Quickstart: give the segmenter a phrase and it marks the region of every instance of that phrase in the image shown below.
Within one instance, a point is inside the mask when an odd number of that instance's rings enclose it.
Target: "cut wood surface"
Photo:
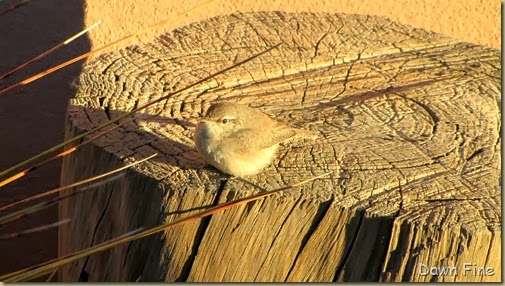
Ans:
[[[381,17],[357,15],[266,12],[228,15],[192,24],[164,35],[148,45],[136,46],[101,56],[89,62],[76,82],[77,94],[69,103],[66,137],[74,136],[281,42],[282,46],[254,60],[147,109],[141,117],[64,159],[62,174],[63,185],[156,153],[158,157],[128,172],[124,179],[63,202],[60,206],[60,218],[74,217],[73,223],[61,228],[59,234],[60,256],[110,239],[142,226],[152,226],[187,216],[209,206],[281,187],[331,171],[331,175],[298,188],[167,230],[164,234],[137,241],[84,259],[61,269],[60,280],[69,281],[162,281],[501,281],[500,146],[500,52],[394,22]],[[205,164],[195,149],[193,138],[195,124],[211,104],[220,101],[236,102],[258,108],[271,116],[292,126],[311,130],[319,134],[318,141],[298,140],[282,145],[272,165],[259,174],[245,179],[230,178]],[[425,275],[422,267],[455,267],[458,275]],[[493,275],[464,271],[465,263],[493,269]]]

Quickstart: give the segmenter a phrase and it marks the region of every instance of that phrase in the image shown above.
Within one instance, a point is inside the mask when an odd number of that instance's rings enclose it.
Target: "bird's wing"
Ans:
[[[243,129],[238,131],[234,133],[233,138],[229,138],[227,143],[228,143],[232,146],[237,146],[237,148],[245,150],[257,150],[267,148],[286,140],[296,135],[296,130],[285,126],[283,127],[275,128],[268,132],[268,130],[262,130],[260,131],[252,129]]]

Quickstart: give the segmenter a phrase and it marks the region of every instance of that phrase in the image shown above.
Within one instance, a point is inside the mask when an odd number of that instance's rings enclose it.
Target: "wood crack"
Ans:
[[[89,246],[90,247],[94,246],[96,237],[98,230],[98,229],[102,222],[105,216],[105,214],[108,209],[110,202],[114,189],[111,189],[107,198],[106,203],[96,224],[93,233],[91,242]],[[81,269],[78,281],[81,282],[87,282],[89,278],[89,273],[85,270],[91,256],[87,256],[85,261]]]
[[[361,226],[366,214],[366,210],[359,210],[355,213],[358,215],[358,219],[359,219],[356,227],[353,233],[352,234],[352,238],[343,258],[342,261],[338,267],[332,280],[332,282],[337,282],[339,279],[345,266],[356,243],[359,233],[361,229]]]
[[[295,203],[288,213],[285,217],[281,225],[278,229],[268,248],[268,251],[267,256],[272,249],[280,233],[283,229],[283,227],[289,219],[290,219],[293,212],[302,200],[302,197],[300,196]],[[256,272],[255,281],[263,268],[266,261],[264,260],[261,264],[259,268],[257,274]]]
[[[318,209],[317,213],[321,214],[315,216],[309,229],[302,239],[302,242],[296,255],[293,259],[292,265],[291,266],[284,279],[284,282],[288,282],[288,278],[290,277],[295,266],[300,256],[307,244],[307,243],[318,228],[331,207],[332,207],[335,197],[333,196],[329,201],[321,203]]]
[[[207,216],[209,217],[202,218],[197,230],[195,236],[193,240],[193,246],[190,254],[185,262],[180,275],[175,281],[180,282],[187,281],[188,278],[191,271],[198,271],[193,269],[193,264],[197,255],[198,255],[199,249],[203,238],[207,230],[213,215]],[[212,206],[216,206],[219,202],[219,201],[228,182],[228,179],[221,181],[216,193]]]

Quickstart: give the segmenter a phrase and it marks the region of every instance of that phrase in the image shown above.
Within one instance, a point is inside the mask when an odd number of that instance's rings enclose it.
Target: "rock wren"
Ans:
[[[209,164],[226,173],[238,177],[242,177],[258,173],[272,162],[279,143],[295,137],[315,139],[315,134],[307,130],[292,128],[273,120],[259,110],[246,106],[233,103],[219,103],[211,106],[207,111],[207,115],[202,118],[196,127],[194,138],[197,150]]]

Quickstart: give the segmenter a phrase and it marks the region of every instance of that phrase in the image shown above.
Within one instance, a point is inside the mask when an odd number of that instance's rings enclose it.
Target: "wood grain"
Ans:
[[[159,37],[155,42],[106,54],[88,63],[76,83],[77,95],[69,104],[66,137],[73,136],[230,65],[279,42],[284,44],[267,54],[145,111],[144,116],[63,160],[62,183],[67,183],[157,152],[159,156],[129,172],[123,181],[105,186],[84,196],[63,203],[60,207],[60,216],[78,216],[80,221],[60,229],[60,255],[95,244],[141,226],[152,225],[186,216],[204,207],[273,189],[330,171],[333,175],[293,190],[168,230],[164,234],[96,255],[65,268],[60,275],[62,281],[75,281],[84,269],[90,281],[178,281],[497,281],[501,280],[500,147],[500,53],[496,50],[466,43],[444,36],[377,17],[356,15],[265,12],[223,16],[192,24]],[[274,163],[263,172],[243,180],[228,177],[205,164],[195,150],[192,139],[195,123],[211,104],[220,101],[232,101],[256,107],[278,120],[319,133],[318,142],[299,140],[281,146]],[[461,270],[464,262],[494,268],[494,276],[436,276],[420,274],[420,263],[434,267],[453,266]]]

